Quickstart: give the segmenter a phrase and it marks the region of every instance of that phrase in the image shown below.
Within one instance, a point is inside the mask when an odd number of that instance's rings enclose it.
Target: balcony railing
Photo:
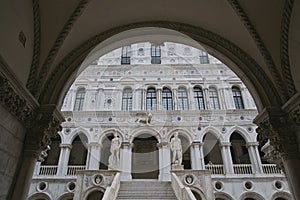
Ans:
[[[251,164],[233,164],[234,173],[237,174],[252,174],[252,169]]]
[[[224,169],[223,165],[205,165],[205,169],[208,170],[213,174],[226,174],[224,173]]]
[[[57,173],[58,166],[56,165],[48,165],[46,166],[40,166],[39,175],[56,175]]]
[[[262,167],[263,169],[263,173],[268,174],[280,174],[283,172],[277,168],[276,164],[263,164]]]
[[[85,170],[86,166],[85,165],[83,166],[80,165],[76,166],[68,166],[67,175],[76,175],[77,171],[81,170]]]

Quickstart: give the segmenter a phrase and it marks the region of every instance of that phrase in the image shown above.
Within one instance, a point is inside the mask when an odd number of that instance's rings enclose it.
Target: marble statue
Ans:
[[[181,165],[182,161],[182,147],[180,138],[178,138],[178,132],[175,132],[174,136],[171,140],[171,149],[173,157],[172,158],[172,163],[176,165]]]
[[[117,134],[118,133],[114,133],[114,137],[111,142],[111,146],[110,149],[111,155],[109,157],[109,169],[119,169],[120,165],[120,156],[119,158],[120,153],[121,141]]]

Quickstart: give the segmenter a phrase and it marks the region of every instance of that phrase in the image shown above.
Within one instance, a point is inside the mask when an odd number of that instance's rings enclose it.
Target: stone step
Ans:
[[[119,193],[117,199],[118,200],[129,200],[133,199],[136,200],[142,200],[146,199],[149,200],[177,200],[177,199],[175,195],[170,182],[150,181],[127,181],[125,182],[121,182],[120,187]]]

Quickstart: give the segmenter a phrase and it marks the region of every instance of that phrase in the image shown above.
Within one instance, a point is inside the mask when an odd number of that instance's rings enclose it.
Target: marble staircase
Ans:
[[[120,185],[120,188],[117,200],[145,200],[143,199],[152,200],[177,200],[171,185],[171,182],[151,181],[122,181]]]

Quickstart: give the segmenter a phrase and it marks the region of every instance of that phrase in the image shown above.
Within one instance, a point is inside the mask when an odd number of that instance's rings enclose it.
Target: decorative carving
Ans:
[[[26,100],[16,93],[16,92],[11,85],[7,79],[1,76],[0,77],[0,101],[1,105],[7,108],[11,114],[12,114],[20,120],[25,126],[29,126],[30,122],[30,120],[34,117],[35,113],[34,109],[30,106]]]
[[[268,154],[268,159],[272,162],[276,163],[279,169],[284,170],[283,165],[283,160],[288,159],[298,158],[299,155],[297,139],[295,133],[295,129],[297,125],[290,117],[290,115],[284,114],[280,114],[284,111],[272,111],[272,113],[269,111],[264,111],[263,115],[261,120],[257,123],[259,127],[256,129],[259,134],[259,140],[264,141],[269,140],[270,144],[273,148],[272,154]],[[298,127],[299,129],[299,124]]]
[[[290,65],[289,50],[289,33],[290,21],[292,13],[293,3],[294,5],[294,0],[286,0],[284,6],[284,10],[282,13],[281,29],[280,33],[281,33],[280,41],[281,47],[280,46],[281,53],[280,51],[281,63],[281,68],[284,80],[287,86],[287,92],[289,96],[287,97],[292,97],[296,92],[296,90],[291,73]]]
[[[138,117],[135,122],[142,123],[144,123],[148,125],[150,124],[152,118],[152,114],[149,112],[140,112],[136,114]]]

